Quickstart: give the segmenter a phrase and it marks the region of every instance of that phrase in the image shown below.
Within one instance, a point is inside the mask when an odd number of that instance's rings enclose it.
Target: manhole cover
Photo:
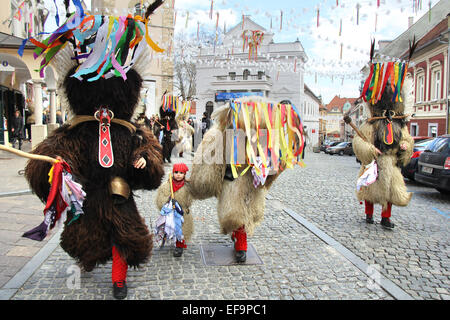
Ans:
[[[247,253],[247,258],[245,263],[237,263],[235,260],[235,252],[233,246],[213,245],[201,245],[200,248],[202,259],[205,265],[215,266],[238,265],[252,265],[263,264],[262,260],[257,254],[252,244],[248,244]]]

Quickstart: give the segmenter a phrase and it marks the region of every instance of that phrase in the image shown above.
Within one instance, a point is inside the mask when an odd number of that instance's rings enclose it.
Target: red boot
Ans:
[[[182,240],[181,242],[177,240],[176,242],[176,246],[175,250],[173,254],[174,257],[180,257],[182,255],[184,247],[185,248],[187,248],[187,245],[185,244],[185,240]]]
[[[117,299],[124,299],[127,295],[127,287],[126,280],[127,270],[128,266],[126,262],[120,255],[116,247],[114,245],[112,251],[112,272],[113,292],[113,296]]]
[[[374,208],[374,204],[366,200],[365,201],[365,209],[366,219],[366,223],[372,224],[374,223],[373,216]]]
[[[246,260],[247,244],[247,235],[245,231],[245,226],[243,226],[238,229],[232,232],[232,239],[235,243],[234,245],[236,253],[235,252],[236,261],[239,262],[245,262]]]
[[[392,204],[391,203],[387,203],[387,205],[386,209],[382,210],[382,218],[380,224],[385,228],[389,229],[393,229],[395,224],[390,221]]]

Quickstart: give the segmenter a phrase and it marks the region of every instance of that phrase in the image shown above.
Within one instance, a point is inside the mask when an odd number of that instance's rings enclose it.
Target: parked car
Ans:
[[[326,144],[324,144],[320,147],[320,151],[325,151],[323,152],[327,153],[326,150],[330,147],[334,146],[340,143],[339,141],[333,141]]]
[[[414,143],[417,143],[425,140],[434,139],[434,137],[422,136],[413,136]]]
[[[424,140],[420,140],[414,144],[413,151],[409,164],[403,167],[402,167],[401,171],[403,176],[411,180],[414,180],[415,173],[417,172],[418,166],[418,160],[420,155],[425,149],[434,139],[435,138],[431,138]]]
[[[341,155],[341,156],[345,154],[350,155],[354,155],[352,144],[351,142],[340,142],[340,143],[334,146],[330,147],[326,149],[326,153],[331,154],[329,155],[337,154]]]
[[[415,180],[426,185],[433,187],[443,194],[450,194],[450,135],[448,134],[436,138],[430,143],[420,155],[418,161],[418,170],[415,174]]]

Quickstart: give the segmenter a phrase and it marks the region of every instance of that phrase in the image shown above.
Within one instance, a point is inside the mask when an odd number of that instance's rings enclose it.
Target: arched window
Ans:
[[[246,68],[243,72],[243,80],[248,80],[248,76],[250,75],[250,71],[247,69]]]
[[[442,71],[441,64],[438,62],[434,62],[431,66],[431,100],[438,100],[441,98],[442,76]]]
[[[214,103],[212,101],[208,101],[206,104],[206,108],[205,109],[207,110],[205,110],[208,114],[209,116],[213,113],[214,109]]]
[[[424,69],[419,69],[418,71],[417,69],[416,84],[416,89],[417,87],[416,94],[416,102],[419,103],[425,101],[425,76]]]

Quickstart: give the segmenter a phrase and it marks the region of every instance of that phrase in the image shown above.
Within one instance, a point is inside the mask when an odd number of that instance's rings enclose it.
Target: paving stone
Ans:
[[[129,300],[154,299],[192,299],[197,300],[220,299],[309,299],[351,299],[366,300],[381,299],[392,300],[392,296],[384,290],[368,290],[369,277],[358,269],[334,249],[326,244],[280,209],[278,203],[297,212],[369,264],[377,264],[380,272],[416,299],[448,299],[449,267],[448,246],[448,228],[446,219],[428,209],[432,206],[443,211],[450,203],[438,194],[430,193],[428,188],[415,184],[407,184],[408,189],[415,193],[409,207],[393,207],[393,217],[396,227],[391,233],[379,227],[379,216],[375,216],[376,224],[368,226],[364,221],[364,209],[357,200],[355,194],[355,184],[359,168],[354,157],[331,157],[327,155],[310,153],[305,160],[306,167],[288,170],[279,177],[269,191],[264,220],[249,240],[264,263],[258,266],[235,265],[216,267],[203,265],[200,253],[200,244],[215,244],[232,245],[230,237],[221,235],[215,212],[217,203],[215,198],[195,202],[190,210],[194,216],[195,230],[192,240],[183,256],[177,259],[172,256],[173,249],[154,250],[151,259],[141,269],[128,271]],[[72,290],[66,287],[67,269],[76,263],[59,246],[14,296],[13,300],[32,299],[38,297],[47,300],[78,299],[111,300],[110,263],[96,268],[90,273],[81,275],[81,288]],[[155,191],[137,191],[136,203],[151,229],[159,213],[154,204]],[[293,181],[297,182],[298,188],[292,188]],[[375,210],[380,213],[380,207],[376,205]]]

